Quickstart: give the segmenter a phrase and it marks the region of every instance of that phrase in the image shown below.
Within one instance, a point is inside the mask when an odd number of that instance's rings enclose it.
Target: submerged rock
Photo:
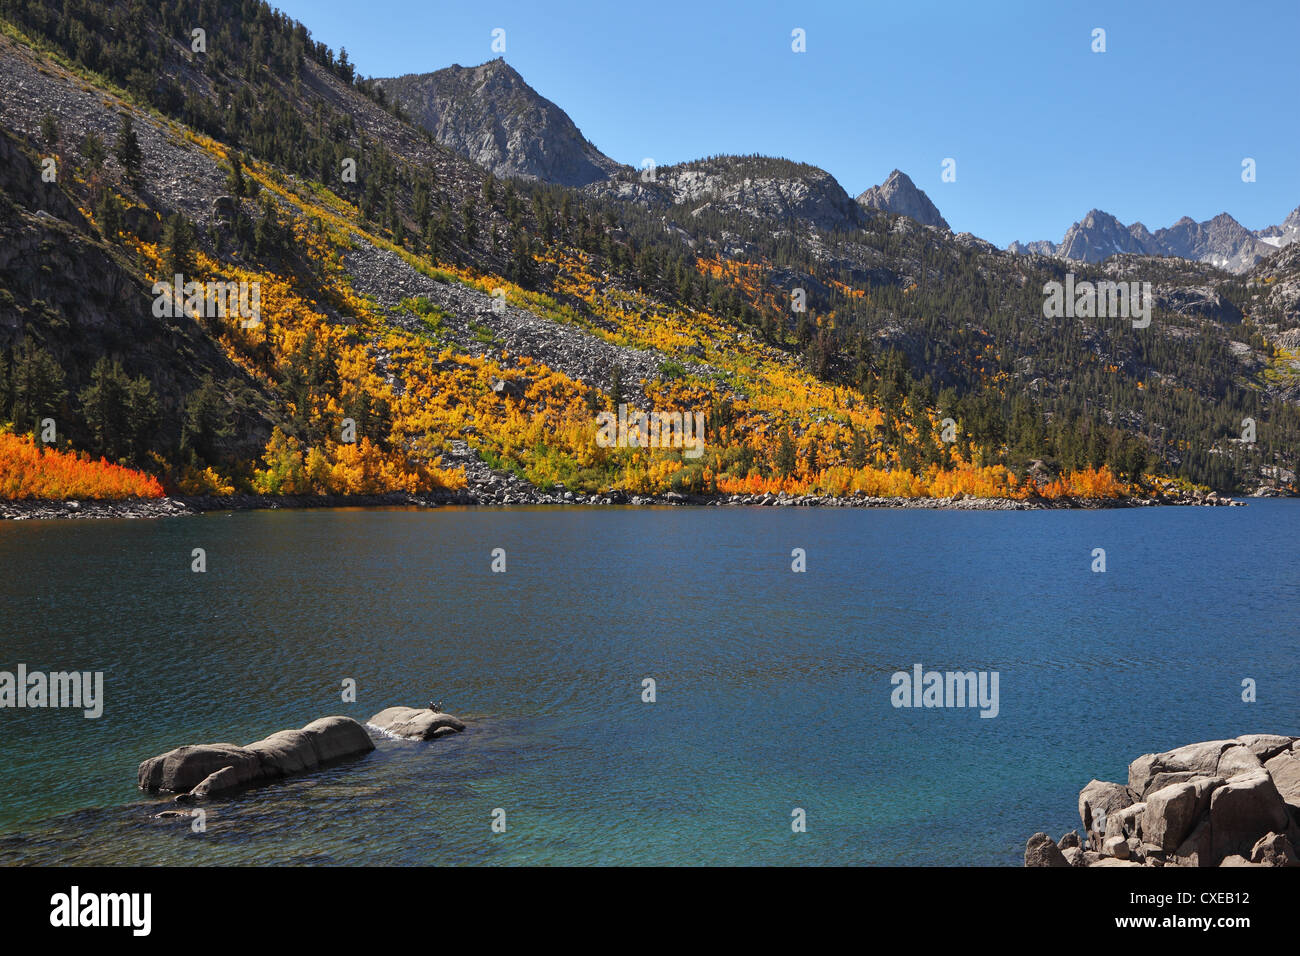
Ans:
[[[408,739],[429,740],[463,731],[465,724],[455,716],[425,708],[394,706],[377,713],[368,720],[369,724],[387,733]]]
[[[212,796],[238,789],[246,782],[240,780],[232,767],[226,767],[205,778],[190,791],[184,794],[179,794],[176,798],[176,802],[190,802],[195,800],[206,799]]]

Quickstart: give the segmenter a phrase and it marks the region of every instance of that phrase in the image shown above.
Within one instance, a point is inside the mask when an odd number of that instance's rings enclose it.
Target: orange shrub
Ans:
[[[108,499],[161,497],[164,491],[157,479],[134,469],[113,464],[105,460],[93,461],[75,454],[37,446],[29,436],[0,433],[0,498],[13,500],[32,499]]]

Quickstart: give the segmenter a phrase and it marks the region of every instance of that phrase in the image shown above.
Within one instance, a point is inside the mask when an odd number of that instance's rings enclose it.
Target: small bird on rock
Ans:
[[[435,703],[431,701],[428,705],[428,709],[436,713],[442,713],[442,700]]]

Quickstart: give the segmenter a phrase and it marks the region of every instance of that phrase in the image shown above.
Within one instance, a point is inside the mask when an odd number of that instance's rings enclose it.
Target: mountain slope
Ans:
[[[1300,426],[1277,351],[1296,324],[1276,291],[1290,281],[1259,273],[1243,281],[1205,265],[1141,257],[1073,268],[1083,278],[1129,276],[1156,284],[1153,322],[1145,331],[1111,319],[1046,320],[1043,285],[1063,278],[1065,263],[1003,254],[980,241],[856,203],[823,169],[770,157],[716,157],[645,173],[624,169],[576,189],[536,179],[502,182],[392,111],[377,87],[290,21],[251,0],[217,4],[231,37],[206,58],[188,53],[187,26],[212,0],[181,0],[160,10],[68,0],[60,14],[24,0],[0,0],[0,10],[32,38],[0,41],[0,75],[20,94],[0,101],[0,120],[27,156],[58,155],[66,201],[94,230],[86,255],[115,261],[141,311],[98,316],[129,376],[143,376],[159,400],[163,427],[124,456],[179,487],[231,487],[269,492],[456,489],[472,476],[589,491],[796,491],[1051,496],[1119,488],[1170,473],[1223,488],[1255,488],[1264,469],[1295,471]],[[77,302],[42,302],[41,261],[18,261],[0,328],[0,365],[31,371],[28,343],[46,345],[72,384],[58,406],[72,447],[101,453],[103,408],[82,396],[91,372],[67,339]],[[161,339],[147,318],[152,280],[181,271],[202,280],[260,282],[264,325],[247,330],[231,317],[191,313],[172,321],[178,338]],[[595,414],[623,405],[707,415],[708,450],[696,461],[671,448],[607,448],[595,442]],[[208,379],[240,378],[257,397],[240,423],[219,417]],[[124,114],[132,117],[144,156],[133,173],[115,153]],[[65,242],[36,231],[44,220],[28,204],[17,242]],[[1233,443],[1245,415],[1259,421],[1258,445]],[[0,419],[19,408],[12,390],[0,389]],[[78,29],[104,41],[94,49],[77,44]],[[200,382],[183,377],[202,355]]]

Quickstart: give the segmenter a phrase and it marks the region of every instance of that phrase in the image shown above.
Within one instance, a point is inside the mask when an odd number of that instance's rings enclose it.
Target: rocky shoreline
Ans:
[[[1300,737],[1251,733],[1232,739],[1196,743],[1162,753],[1143,755],[1129,764],[1127,784],[1092,780],[1080,791],[1078,807],[1083,833],[1072,831],[1055,843],[1047,833],[1035,833],[1027,842],[1024,859],[1025,867],[1246,866],[1300,867]]]
[[[936,499],[894,497],[767,494],[745,495],[695,495],[672,492],[649,495],[631,495],[615,490],[594,494],[569,491],[558,486],[547,492],[508,476],[495,484],[453,492],[426,494],[395,493],[376,495],[269,496],[261,495],[195,496],[113,500],[0,500],[0,520],[100,518],[162,518],[226,511],[361,507],[413,507],[430,508],[454,506],[502,507],[523,506],[633,506],[898,508],[977,511],[1013,511],[1174,506],[1244,506],[1246,502],[1217,495],[1177,494],[1146,498],[1025,500],[963,496]]]

